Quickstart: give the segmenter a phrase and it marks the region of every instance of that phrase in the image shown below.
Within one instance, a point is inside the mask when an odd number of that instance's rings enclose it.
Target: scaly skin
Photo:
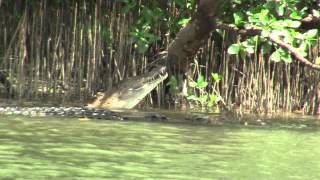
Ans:
[[[97,109],[81,107],[0,107],[0,114],[11,115],[15,115],[36,116],[45,116],[76,117],[80,117],[78,118],[85,117],[98,119],[113,120],[123,120],[123,118],[118,113],[108,110]]]

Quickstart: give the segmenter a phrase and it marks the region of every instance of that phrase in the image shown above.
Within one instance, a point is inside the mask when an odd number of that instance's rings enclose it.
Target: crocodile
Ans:
[[[81,117],[86,117],[100,119],[106,119],[110,120],[112,119],[125,120],[129,117],[121,115],[119,112],[112,111],[115,109],[117,110],[122,109],[131,109],[135,106],[148,94],[164,80],[167,78],[168,74],[166,71],[166,66],[154,65],[152,69],[143,74],[136,76],[132,77],[122,81],[109,91],[103,93],[99,93],[95,100],[91,103],[84,107],[0,107],[0,114],[7,114],[35,116],[58,116]],[[144,116],[143,119],[150,119],[153,121],[158,120],[162,121],[166,121],[165,117],[152,114]]]
[[[148,94],[163,81],[167,78],[168,74],[166,71],[166,67],[158,65],[155,66],[149,71],[141,75],[135,76],[122,81],[109,91],[102,93],[98,93],[96,99],[91,103],[86,105],[91,108],[106,109],[131,109],[134,107]]]

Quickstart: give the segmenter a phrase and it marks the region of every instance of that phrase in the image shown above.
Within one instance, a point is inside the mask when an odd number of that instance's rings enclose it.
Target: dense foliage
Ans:
[[[310,14],[316,18],[320,18],[320,11],[316,9],[312,9],[312,5],[310,1],[303,3],[299,0],[285,0],[281,1],[266,1],[258,6],[242,6],[242,4],[247,2],[236,1],[232,6],[236,7],[240,5],[241,9],[233,13],[233,25],[239,28],[248,29],[257,29],[261,30],[261,34],[259,36],[255,36],[245,40],[240,43],[234,44],[230,47],[228,52],[231,54],[242,54],[246,53],[250,54],[254,53],[254,48],[257,43],[261,44],[264,53],[269,53],[272,49],[273,51],[270,59],[276,62],[283,61],[289,63],[293,62],[289,52],[288,52],[282,48],[275,47],[275,50],[271,48],[272,44],[269,39],[269,36],[274,36],[281,37],[282,41],[297,48],[304,58],[307,56],[308,49],[313,47],[317,41],[318,29],[300,29],[302,22],[300,21],[309,16]]]

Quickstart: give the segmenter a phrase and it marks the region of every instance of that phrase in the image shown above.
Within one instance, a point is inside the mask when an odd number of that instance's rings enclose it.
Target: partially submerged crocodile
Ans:
[[[0,114],[14,114],[18,115],[41,116],[50,116],[54,115],[59,116],[66,116],[85,117],[101,119],[115,119],[122,120],[126,119],[126,117],[108,109],[130,109],[137,105],[140,101],[164,80],[166,79],[168,75],[166,71],[166,67],[157,65],[158,66],[154,66],[151,70],[141,75],[135,76],[122,81],[112,89],[109,91],[99,94],[93,103],[88,104],[87,107],[0,107]],[[153,120],[158,119],[163,122],[166,118],[161,116],[155,115],[148,115],[141,118]]]
[[[118,84],[112,89],[103,93],[99,93],[93,103],[88,104],[88,107],[106,109],[130,109],[137,105],[139,102],[164,80],[166,79],[168,75],[166,71],[166,66],[155,66],[152,70],[145,73],[141,75],[132,77],[127,79],[123,81]]]

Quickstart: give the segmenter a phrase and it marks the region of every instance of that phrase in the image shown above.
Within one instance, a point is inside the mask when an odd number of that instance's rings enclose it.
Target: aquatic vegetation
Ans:
[[[210,108],[216,105],[220,101],[222,101],[218,87],[218,83],[219,83],[222,77],[219,74],[215,73],[211,73],[211,77],[212,83],[211,91],[210,93],[207,89],[209,83],[205,80],[203,75],[199,74],[197,80],[195,81],[190,78],[188,80],[188,84],[191,89],[189,89],[187,99],[190,100],[197,102],[202,106],[200,107],[206,107]]]

